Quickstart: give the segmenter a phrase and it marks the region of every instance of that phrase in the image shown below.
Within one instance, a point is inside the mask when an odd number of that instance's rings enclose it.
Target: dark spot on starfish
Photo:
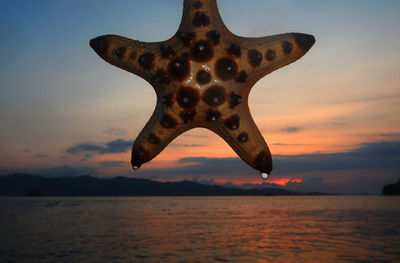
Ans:
[[[256,157],[256,161],[259,162],[263,162],[265,161],[267,157],[267,153],[265,151],[261,151],[263,152],[258,153]]]
[[[182,59],[189,60],[189,54],[190,53],[186,52],[180,55],[180,56]]]
[[[109,46],[109,42],[105,36],[100,36],[93,39],[91,39],[89,44],[99,56],[103,56],[103,55],[107,54]]]
[[[172,106],[174,102],[174,98],[172,94],[167,94],[169,95],[165,95],[162,99],[162,103],[168,106],[169,107],[171,107]]]
[[[200,62],[205,62],[209,60],[213,57],[213,48],[209,45],[207,41],[201,40],[199,41],[197,41],[191,49],[191,56],[195,61]]]
[[[116,56],[121,59],[122,58],[125,56],[127,50],[126,47],[120,47],[116,49],[115,52]]]
[[[274,50],[270,49],[269,48],[266,52],[265,56],[266,60],[270,61],[274,60],[276,56],[276,52]]]
[[[216,64],[215,69],[217,75],[220,79],[225,81],[233,79],[235,77],[237,70],[237,65],[232,59],[228,58],[220,58],[222,59],[217,60]]]
[[[268,155],[266,151],[261,151],[256,155],[255,162],[257,169],[261,172],[263,172],[269,174],[272,170],[272,159],[267,157],[269,156]]]
[[[134,169],[137,170],[143,163],[147,161],[149,154],[148,150],[146,150],[143,146],[139,146],[138,149],[133,148],[132,153],[131,162]]]
[[[154,133],[153,132],[149,134],[149,136],[148,141],[152,144],[157,144],[161,141],[159,137]]]
[[[239,45],[235,44],[231,44],[227,49],[227,54],[238,58],[241,56],[241,49]]]
[[[220,40],[220,33],[218,31],[214,30],[207,32],[206,35],[208,41],[213,45],[214,45],[214,46],[219,44]]]
[[[196,89],[189,87],[182,87],[178,90],[177,95],[177,101],[179,105],[183,108],[189,109],[195,107],[199,101],[199,93]]]
[[[180,57],[169,62],[168,67],[168,71],[172,77],[176,80],[181,80],[185,79],[188,75],[190,70],[190,65],[187,59]]]
[[[211,78],[211,74],[210,73],[203,70],[201,70],[197,73],[196,78],[197,82],[200,84],[204,85],[210,82]]]
[[[244,142],[248,141],[248,134],[244,132],[243,132],[239,134],[237,138],[238,141],[240,142]]]
[[[154,65],[154,61],[155,57],[153,53],[149,52],[148,52],[139,56],[138,60],[139,64],[143,67],[143,69],[147,70],[151,70],[152,69]]]
[[[145,148],[141,146],[139,149],[138,154],[140,158],[144,158],[148,156],[148,152]]]
[[[208,110],[207,109],[207,113],[206,117],[207,121],[215,121],[220,118],[221,114],[217,109],[212,108]]]
[[[260,65],[263,58],[262,52],[261,54],[258,50],[253,49],[248,52],[248,58],[250,65],[252,65],[254,67],[258,67]]]
[[[160,69],[161,70],[158,70],[153,78],[153,82],[157,85],[162,84],[168,84],[170,81],[170,79],[167,73],[164,71]]]
[[[137,56],[137,53],[134,51],[133,50],[130,54],[130,56],[129,56],[131,60],[135,60]]]
[[[299,33],[295,33],[295,39],[298,46],[304,50],[307,51],[314,45],[315,41],[315,37],[311,35]]]
[[[201,12],[196,12],[194,15],[192,23],[193,26],[198,27],[204,27],[209,25],[210,21],[210,19],[205,13]]]
[[[195,37],[195,33],[191,32],[178,32],[177,34],[177,38],[181,41],[182,41],[185,46],[188,47],[194,42]]]
[[[292,43],[291,43],[287,41],[283,41],[282,44],[282,49],[283,53],[287,55],[290,54],[293,48],[293,47]]]
[[[195,3],[194,1],[193,7],[196,9],[200,9],[202,6],[203,5],[201,1],[196,1]]]
[[[238,105],[242,102],[242,97],[240,95],[236,94],[233,92],[231,92],[229,98],[229,107],[232,108],[236,107]]]
[[[213,86],[205,90],[203,94],[203,99],[208,105],[212,106],[216,106],[220,105],[225,101],[226,97],[225,89],[223,87],[219,86],[215,85],[217,86]]]
[[[171,59],[176,56],[176,52],[174,51],[172,47],[166,44],[162,44],[160,45],[160,49],[161,57],[164,59]]]
[[[248,76],[246,72],[246,71],[243,70],[239,72],[235,79],[236,82],[244,83],[247,82],[248,78]]]
[[[224,122],[225,126],[230,129],[233,130],[235,130],[239,128],[239,124],[240,118],[238,115],[232,115],[231,117],[227,118]]]
[[[166,113],[167,114],[164,114],[160,121],[161,126],[165,128],[175,128],[178,124],[177,120],[171,115]]]
[[[185,124],[187,124],[193,122],[196,111],[194,110],[185,110],[180,112],[180,116]]]

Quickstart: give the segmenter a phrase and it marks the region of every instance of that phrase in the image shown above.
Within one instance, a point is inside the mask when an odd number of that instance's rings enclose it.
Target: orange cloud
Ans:
[[[213,181],[217,183],[218,184],[224,184],[229,182],[238,186],[239,187],[244,184],[251,184],[255,186],[261,184],[265,182],[267,183],[274,184],[282,186],[286,186],[289,183],[301,183],[303,180],[300,178],[288,178],[270,179],[266,181],[262,180],[261,177],[258,179],[254,179],[254,177],[242,177],[244,178],[226,179],[227,178],[222,179],[218,179],[218,178]]]
[[[282,186],[286,186],[289,182],[292,183],[301,183],[303,180],[299,178],[286,178],[282,179],[272,179],[267,182],[275,184]]]

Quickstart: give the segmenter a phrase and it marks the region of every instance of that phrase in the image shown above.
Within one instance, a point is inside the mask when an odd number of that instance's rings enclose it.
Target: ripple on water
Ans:
[[[142,262],[191,260],[196,261],[238,261],[245,262],[263,260],[274,262],[313,261],[335,262],[339,261],[356,262],[367,261],[372,262],[399,261],[400,232],[400,198],[366,197],[337,197],[146,197],[124,198],[68,198],[14,199],[0,200],[0,244],[0,254],[5,262],[20,262],[29,259],[33,261],[48,262],[63,260],[70,262],[84,261],[89,259],[94,262],[109,262],[138,261]]]

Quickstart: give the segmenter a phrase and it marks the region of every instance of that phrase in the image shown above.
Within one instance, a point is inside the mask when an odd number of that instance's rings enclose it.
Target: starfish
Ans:
[[[113,65],[119,67],[143,78],[154,87],[157,97],[156,107],[151,117],[134,142],[131,161],[133,170],[137,170],[144,163],[153,159],[176,137],[186,131],[196,127],[207,128],[222,137],[233,149],[243,161],[260,172],[265,180],[272,170],[272,158],[268,146],[251,116],[248,104],[248,98],[251,88],[259,79],[277,69],[295,61],[304,55],[315,43],[315,36],[299,33],[289,33],[263,37],[240,37],[230,32],[224,24],[218,12],[216,0],[184,0],[182,18],[178,31],[170,39],[160,42],[142,42],[115,35],[102,35],[91,40],[90,45],[101,58]]]

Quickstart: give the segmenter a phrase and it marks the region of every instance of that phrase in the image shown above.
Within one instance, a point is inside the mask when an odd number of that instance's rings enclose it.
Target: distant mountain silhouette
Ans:
[[[194,182],[187,181],[177,182],[159,182],[146,179],[142,179],[122,177],[117,177],[110,179],[98,178],[90,176],[51,178],[26,174],[14,174],[8,175],[0,176],[0,196],[220,196],[253,195],[300,195],[303,193],[276,188],[250,189],[247,190],[238,188],[226,188],[221,186],[211,185],[206,185]]]
[[[382,192],[383,195],[400,195],[400,178],[399,181],[397,183],[393,184],[389,184],[384,186]]]

